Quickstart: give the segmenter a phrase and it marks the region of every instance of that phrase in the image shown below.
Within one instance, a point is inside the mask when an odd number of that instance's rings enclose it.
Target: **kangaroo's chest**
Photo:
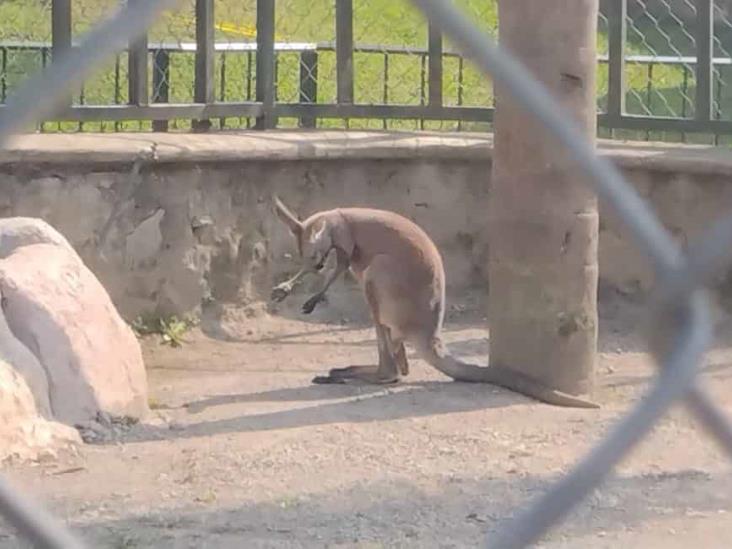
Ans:
[[[369,260],[365,255],[359,246],[355,246],[351,255],[349,264],[349,268],[354,277],[360,282],[362,279],[363,273],[368,266]]]

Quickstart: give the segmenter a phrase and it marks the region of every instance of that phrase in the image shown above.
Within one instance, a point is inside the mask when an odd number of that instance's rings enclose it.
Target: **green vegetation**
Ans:
[[[426,58],[415,53],[390,54],[387,61],[383,53],[356,52],[354,56],[355,100],[359,103],[419,104],[426,100]],[[396,47],[424,51],[427,41],[427,27],[421,16],[407,0],[354,0],[354,39],[357,45]],[[632,114],[652,114],[660,116],[691,115],[694,92],[693,72],[680,66],[654,65],[649,85],[648,65],[627,63],[627,111]],[[277,0],[276,42],[332,42],[335,37],[334,0]],[[0,2],[0,41],[33,41],[50,42],[50,0],[5,0]],[[492,84],[470,64],[452,56],[444,58],[443,96],[446,105],[492,105]],[[255,54],[218,52],[216,56],[215,82],[216,98],[221,101],[244,101],[253,99],[255,84]],[[101,105],[127,102],[127,64],[124,56],[118,56],[84,84],[76,95],[76,103]],[[217,42],[254,42],[255,0],[216,0]],[[192,42],[195,36],[194,0],[187,0],[178,12],[168,14],[150,30],[150,44]],[[169,102],[186,103],[193,100],[194,54],[173,53],[170,58]],[[299,102],[300,57],[298,52],[282,52],[277,57],[277,99],[283,102]],[[0,74],[5,87],[9,92],[28,74],[50,60],[50,52],[8,51],[6,72]],[[73,34],[77,37],[117,4],[119,0],[73,0]],[[317,103],[335,102],[335,53],[321,50],[318,55]],[[628,53],[635,54],[656,52],[668,54],[665,36],[652,27],[630,29]],[[494,33],[497,26],[497,0],[457,0],[485,31]],[[109,131],[149,129],[149,122],[44,124],[44,131],[71,130]],[[385,127],[411,129],[419,126],[419,122],[410,120],[320,120],[319,125],[328,127],[375,128]],[[489,124],[445,122],[424,122],[423,128],[488,130]],[[601,63],[598,73],[598,105],[602,110],[606,104],[607,66]],[[663,29],[681,49],[688,50],[682,28],[671,27]],[[622,136],[674,140],[682,137],[656,133],[624,132]],[[732,98],[721,85],[720,110],[732,114]],[[227,119],[213,122],[221,127],[233,128],[247,126],[247,119]],[[598,36],[598,51],[607,52],[606,27],[601,19]],[[170,129],[189,129],[189,120],[175,120]],[[293,119],[280,119],[280,126],[294,126],[298,122]],[[152,62],[149,79],[154,82]],[[445,50],[454,49],[447,40]],[[153,99],[159,90],[152,89]]]
[[[154,335],[160,336],[161,344],[168,345],[175,347],[181,347],[185,341],[183,337],[191,328],[197,325],[198,321],[195,317],[189,315],[180,320],[176,315],[167,318],[153,315],[139,316],[132,322],[131,326],[136,335],[140,337]]]

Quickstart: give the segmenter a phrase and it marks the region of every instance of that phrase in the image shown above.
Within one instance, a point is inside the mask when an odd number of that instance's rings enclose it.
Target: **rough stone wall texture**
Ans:
[[[0,216],[31,216],[43,218],[64,234],[104,285],[124,317],[131,319],[142,313],[170,314],[190,311],[208,300],[249,302],[267,298],[272,284],[296,269],[292,237],[271,213],[271,195],[276,192],[293,210],[304,217],[318,210],[348,204],[392,209],[416,220],[432,236],[445,258],[449,293],[459,292],[467,287],[486,284],[487,237],[484,221],[490,196],[491,140],[485,135],[411,134],[371,132],[282,132],[197,135],[154,134],[136,135],[25,136],[0,155]],[[692,241],[702,227],[732,204],[732,160],[713,148],[605,144],[600,148],[623,168],[640,193],[647,198],[669,228],[684,244]],[[653,283],[646,259],[639,255],[612,213],[601,207],[600,263],[602,283],[626,292],[643,291]],[[139,175],[132,168],[137,158]]]

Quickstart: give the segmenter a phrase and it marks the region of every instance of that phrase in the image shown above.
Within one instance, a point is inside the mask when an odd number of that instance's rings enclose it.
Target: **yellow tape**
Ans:
[[[240,25],[228,22],[223,22],[214,24],[215,29],[225,33],[243,36],[250,38],[256,38],[256,27],[253,25]],[[195,25],[195,19],[191,17],[184,17],[184,19],[188,24]]]
[[[226,33],[235,34],[243,36],[252,37],[256,37],[256,27],[250,25],[242,26],[231,23],[225,23],[215,24],[216,29]]]

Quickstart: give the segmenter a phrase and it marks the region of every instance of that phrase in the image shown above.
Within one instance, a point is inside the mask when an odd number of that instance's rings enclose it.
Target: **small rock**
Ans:
[[[37,457],[37,461],[42,462],[47,462],[55,460],[58,456],[57,452],[51,449],[44,449],[39,452]]]
[[[472,521],[481,523],[485,523],[486,521],[487,520],[481,518],[476,514],[478,513],[471,513],[466,516],[466,519]]]
[[[84,443],[91,443],[95,442],[100,438],[98,434],[91,430],[81,430],[80,435]]]
[[[104,435],[107,433],[107,429],[103,425],[96,421],[92,420],[88,425],[87,429],[88,429],[100,435]]]
[[[108,428],[112,426],[112,420],[111,415],[106,412],[100,410],[97,414],[96,420],[102,427]]]

